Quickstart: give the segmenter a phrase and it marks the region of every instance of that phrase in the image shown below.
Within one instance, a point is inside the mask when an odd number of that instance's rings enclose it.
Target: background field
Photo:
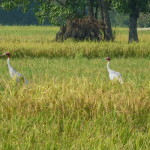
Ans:
[[[80,52],[84,57],[91,58],[100,58],[108,56],[112,57],[123,58],[132,57],[143,58],[141,57],[146,58],[150,57],[150,52],[149,48],[150,40],[149,41],[150,30],[146,31],[139,31],[139,39],[141,42],[137,44],[137,43],[128,44],[128,29],[126,28],[122,28],[114,29],[115,35],[116,33],[116,38],[115,42],[111,43],[103,42],[100,43],[96,42],[72,42],[71,40],[65,41],[67,42],[61,43],[55,42],[55,34],[58,32],[59,28],[55,27],[25,26],[1,26],[0,29],[0,52],[4,52],[9,50],[15,56],[20,57],[18,56],[39,57],[47,57],[51,58],[58,57],[75,57],[76,54]]]
[[[68,149],[76,150],[80,149],[89,150],[93,149],[98,150],[113,150],[123,149],[121,150],[141,149],[148,150],[150,146],[149,137],[150,139],[150,117],[149,113],[150,109],[150,47],[150,31],[139,31],[139,35],[140,43],[127,44],[128,29],[124,28],[119,28],[115,29],[116,35],[116,39],[114,43],[100,42],[75,42],[69,39],[63,43],[59,43],[55,42],[55,34],[59,31],[57,27],[18,26],[17,26],[0,26],[0,52],[10,51],[12,54],[11,63],[14,68],[25,75],[29,81],[29,85],[16,85],[10,78],[6,63],[6,58],[0,58],[0,107],[0,149],[25,149]],[[103,58],[107,56],[112,56],[111,68],[122,73],[124,82],[123,86],[117,83],[109,82],[105,59]]]

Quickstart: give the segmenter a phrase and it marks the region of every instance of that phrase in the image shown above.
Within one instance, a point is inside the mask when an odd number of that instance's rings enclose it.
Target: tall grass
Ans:
[[[150,62],[148,57],[145,53],[149,53],[148,51],[142,52],[142,48],[149,43],[145,41],[128,45],[125,41],[116,41],[115,43],[75,42],[69,40],[63,43],[58,43],[54,42],[54,34],[58,29],[54,27],[32,27],[1,27],[1,41],[0,46],[2,51],[8,51],[12,52],[11,64],[17,70],[25,75],[29,81],[29,85],[23,85],[14,83],[9,76],[5,58],[0,60],[0,145],[0,149],[11,150],[22,149],[20,150],[36,149],[47,149],[76,150],[80,149],[85,150],[132,150],[141,149],[148,150],[150,146],[149,137],[150,139],[150,100]],[[124,84],[122,85],[115,83],[109,81],[108,74],[106,67],[106,63],[102,57],[110,55],[114,57],[110,64],[112,69],[119,71],[123,75]],[[119,46],[123,49],[130,48],[130,52],[123,51],[122,55],[118,54],[114,47]],[[16,42],[15,34],[15,30],[19,30],[17,34],[20,36],[20,41]],[[119,36],[123,37],[124,33],[119,28]],[[101,46],[107,50],[99,52]],[[46,32],[52,29],[50,36]],[[3,49],[4,43],[9,47]],[[24,45],[24,49],[21,49],[22,45]],[[45,40],[49,38],[50,42]],[[139,52],[135,51],[136,47]],[[131,57],[125,59],[123,57]],[[121,58],[114,58],[119,56]],[[6,33],[4,36],[4,30]],[[42,41],[43,36],[43,45]]]
[[[85,57],[91,58],[104,57],[108,55],[112,57],[138,57],[145,58],[150,57],[150,51],[149,47],[150,41],[148,40],[149,38],[150,31],[139,31],[139,37],[141,42],[140,43],[136,43],[128,44],[127,40],[128,30],[126,29],[115,29],[116,31],[116,41],[108,44],[107,42],[85,42],[87,41],[81,42],[74,42],[71,40],[66,41],[62,43],[55,42],[55,35],[58,31],[58,27],[39,27],[35,26],[27,27],[22,27],[12,26],[14,27],[6,26],[1,26],[0,29],[0,51],[5,52],[3,51],[9,50],[15,56],[20,57],[18,56],[40,57],[49,57],[53,58],[60,57],[75,57],[76,53],[81,53]]]

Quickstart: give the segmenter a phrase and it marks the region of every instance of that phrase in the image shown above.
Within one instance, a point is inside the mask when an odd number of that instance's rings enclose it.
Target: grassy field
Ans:
[[[11,27],[9,26],[4,26],[6,27],[1,26],[0,29],[0,51],[3,52],[8,51],[12,52],[13,56],[17,57],[21,56],[26,57],[46,57],[50,58],[67,57],[74,58],[77,53],[81,53],[83,57],[92,58],[100,58],[108,56],[112,57],[123,58],[131,57],[144,58],[149,58],[150,56],[150,51],[149,46],[150,42],[149,38],[150,30],[148,31],[139,31],[139,37],[140,43],[127,44],[128,36],[128,29],[124,28],[114,29],[114,30],[116,34],[116,38],[115,42],[111,43],[103,42],[100,43],[96,42],[72,42],[71,40],[65,41],[67,42],[61,43],[55,42],[55,35],[58,31],[59,28],[55,27],[43,27],[29,26],[31,27],[25,26],[20,27],[16,26]]]
[[[25,75],[29,81],[29,85],[15,84],[10,78],[7,67],[5,58],[0,58],[0,150],[28,150],[33,149],[38,150],[80,150],[149,150],[150,144],[150,61],[150,31],[139,31],[139,35],[140,43],[127,44],[128,29],[122,28],[116,28],[116,39],[114,43],[100,42],[75,42],[68,40],[63,43],[59,43],[55,42],[55,35],[58,30],[56,27],[19,26],[0,26],[0,53],[7,51],[12,53],[11,63],[14,68]],[[111,68],[121,73],[124,81],[123,85],[109,81],[105,58],[103,57],[112,56]]]

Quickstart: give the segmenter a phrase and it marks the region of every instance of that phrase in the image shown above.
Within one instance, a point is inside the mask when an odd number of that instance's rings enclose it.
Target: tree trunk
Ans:
[[[101,13],[101,18],[104,23],[104,16],[103,9],[102,5],[101,0],[99,0],[99,4]]]
[[[104,16],[105,30],[105,40],[109,41],[112,40],[113,42],[113,37],[112,32],[110,20],[108,9],[108,5],[106,1],[104,0],[99,0],[101,8],[102,13],[103,15],[102,16],[102,20]]]
[[[83,12],[82,10],[83,14],[82,12],[83,16],[86,16],[86,7],[83,7]]]
[[[89,15],[91,18],[94,17],[94,13],[93,4],[93,0],[89,0]]]
[[[104,16],[103,9],[102,5],[101,0],[99,0],[99,4],[101,13],[101,17],[103,24],[104,22]],[[104,35],[104,39],[106,39],[106,37],[105,28],[103,31]]]
[[[98,18],[98,6],[99,8],[98,4],[95,9],[95,15],[94,15],[97,20]]]
[[[129,43],[134,41],[137,42],[139,41],[137,31],[137,21],[138,15],[134,14],[130,14],[130,18],[129,27],[129,37],[128,41]]]

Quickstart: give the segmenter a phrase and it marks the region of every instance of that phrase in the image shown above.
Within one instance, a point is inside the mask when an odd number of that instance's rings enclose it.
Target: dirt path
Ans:
[[[138,28],[138,30],[150,30],[150,27],[146,28]]]

